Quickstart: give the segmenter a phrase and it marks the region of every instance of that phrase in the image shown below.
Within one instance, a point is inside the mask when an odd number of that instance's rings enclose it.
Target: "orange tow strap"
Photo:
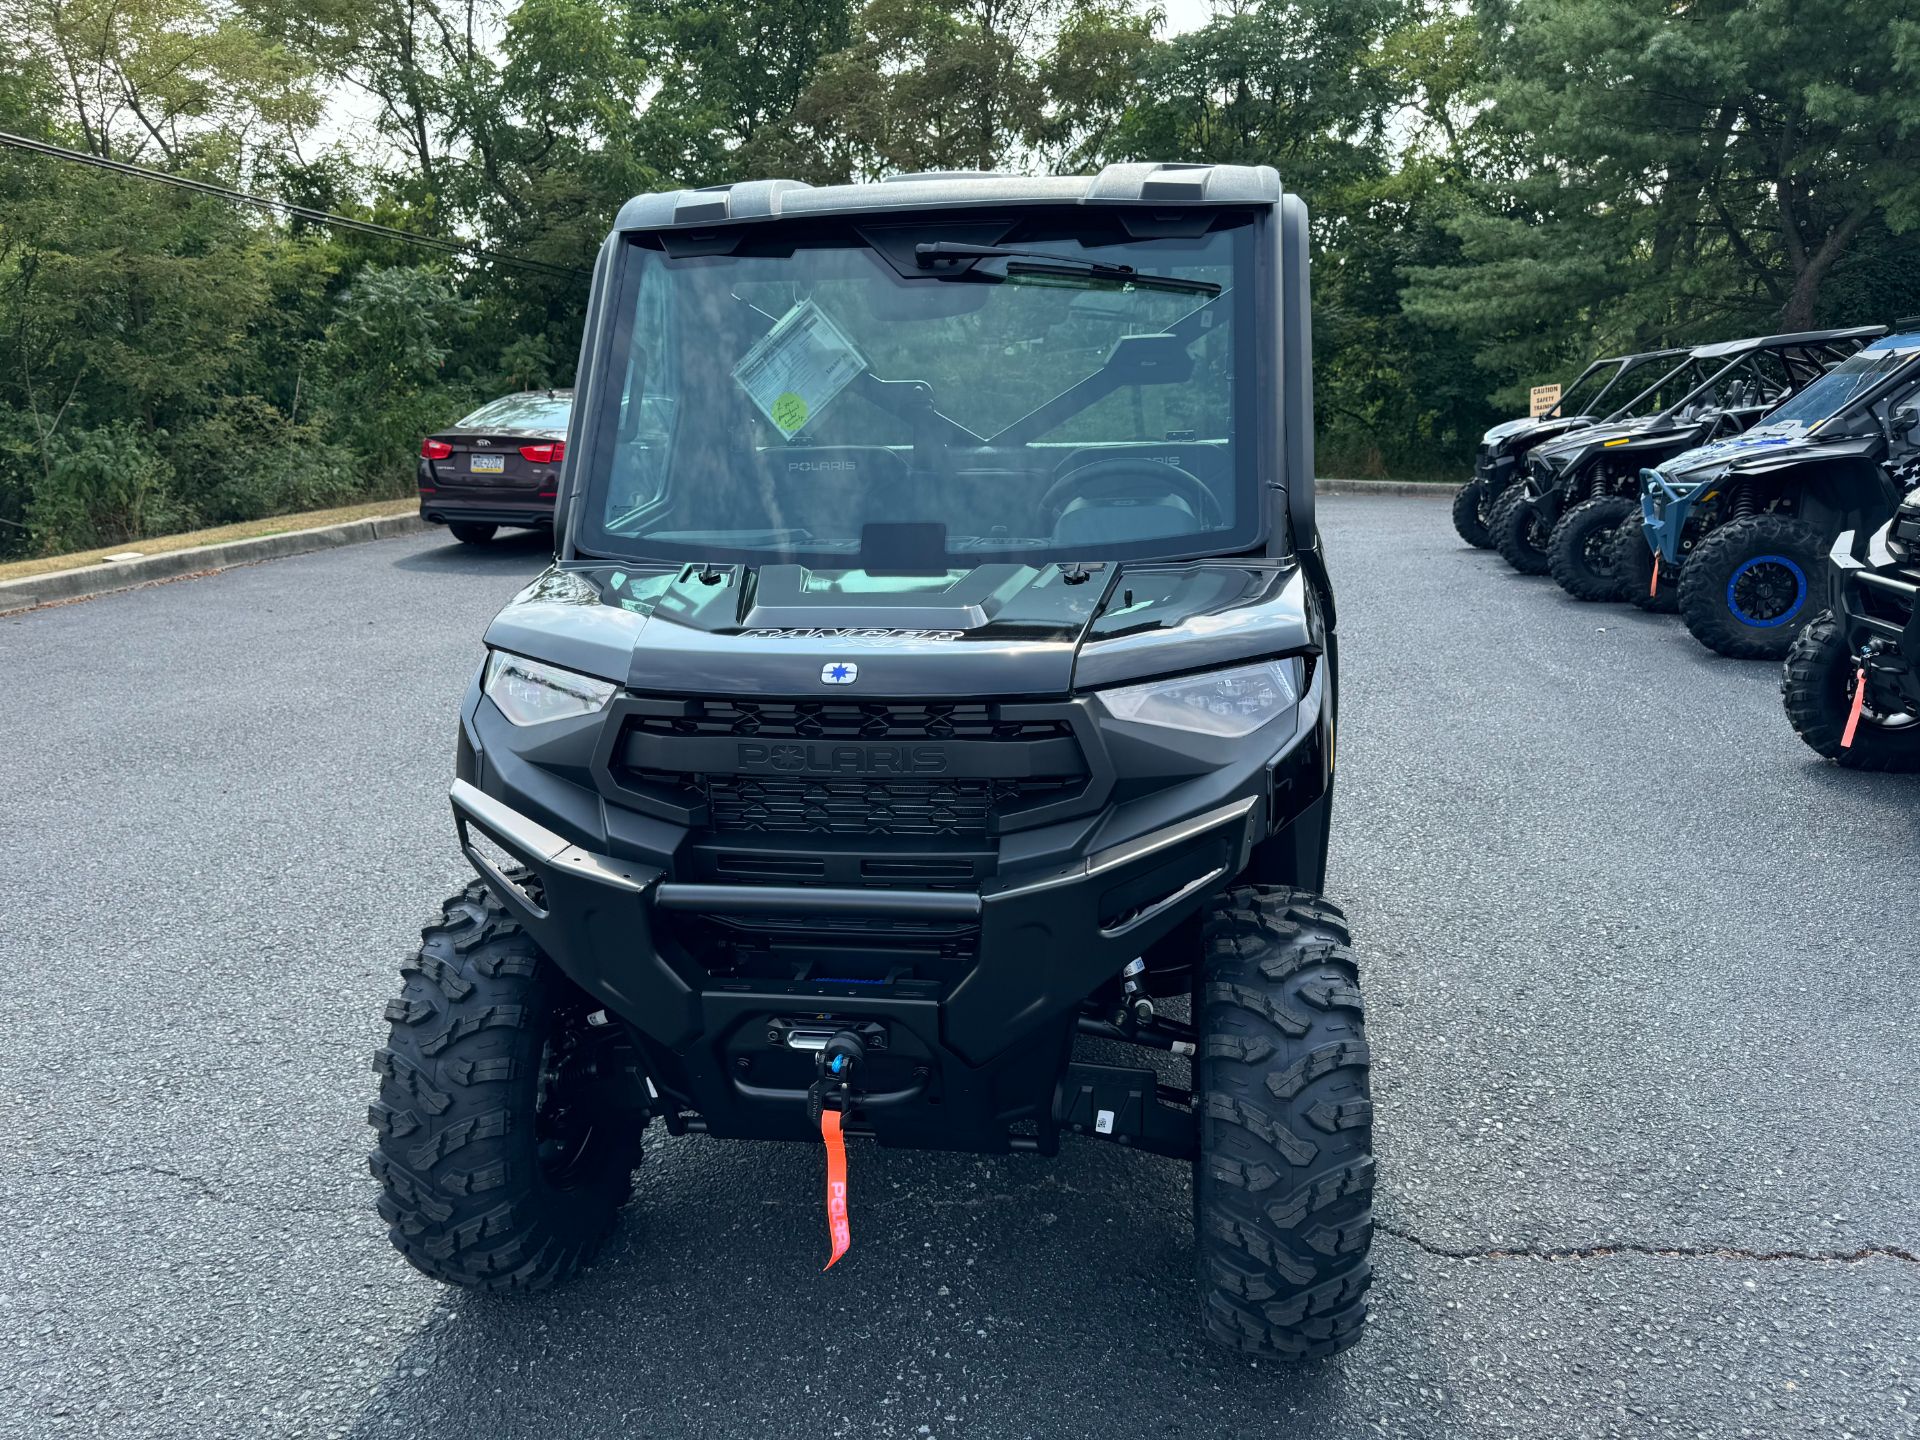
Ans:
[[[1840,742],[1840,747],[1845,750],[1852,746],[1863,709],[1866,687],[1866,679],[1864,668],[1856,670],[1856,682],[1849,715]]]
[[[1657,554],[1654,559],[1649,591],[1649,597],[1657,596],[1658,585],[1660,572],[1660,559]]]
[[[821,1130],[827,1156],[826,1208],[832,1244],[832,1255],[823,1270],[830,1269],[850,1249],[850,1226],[848,1213],[845,1150],[842,1132],[842,1118],[840,1112],[825,1108],[821,1114]]]

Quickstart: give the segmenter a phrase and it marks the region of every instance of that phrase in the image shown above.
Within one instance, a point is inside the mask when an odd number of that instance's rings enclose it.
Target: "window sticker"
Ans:
[[[792,439],[867,367],[865,359],[841,329],[810,299],[794,306],[734,367],[732,376],[784,438]]]

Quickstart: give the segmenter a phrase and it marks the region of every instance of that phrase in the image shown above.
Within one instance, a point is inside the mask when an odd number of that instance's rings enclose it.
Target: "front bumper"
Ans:
[[[1011,1148],[1011,1130],[1025,1120],[1050,1139],[1055,1081],[1063,1068],[1079,1003],[1238,873],[1265,824],[1264,806],[1251,795],[1047,873],[994,883],[974,892],[670,882],[663,871],[585,850],[461,779],[450,796],[462,848],[480,875],[552,960],[586,991],[635,1027],[658,1087],[671,1103],[697,1112],[701,1129],[724,1136],[805,1139],[813,1134],[806,1106],[811,1061],[790,1043],[803,1028],[867,1028],[880,1039],[872,1053],[873,1088],[861,1098],[861,1118],[879,1141],[930,1148]],[[679,915],[897,922],[977,928],[977,962],[950,990],[925,978],[854,979],[823,973],[749,980],[706,973],[699,956],[662,938],[663,920]],[[524,870],[533,881],[508,873],[501,856]]]
[[[1668,568],[1678,566],[1683,560],[1683,541],[1687,525],[1697,500],[1708,489],[1704,484],[1691,482],[1677,487],[1654,469],[1643,469],[1641,473],[1642,487],[1641,501],[1642,525],[1651,548]]]
[[[1887,548],[1887,526],[1859,545],[1855,531],[1841,534],[1829,555],[1830,609],[1843,634],[1849,656],[1863,657],[1877,691],[1899,697],[1906,709],[1920,710],[1920,566],[1903,566]]]
[[[856,1026],[873,1034],[859,1124],[884,1144],[975,1150],[1054,1147],[1059,1087],[1084,1002],[1117,989],[1121,968],[1184,924],[1246,869],[1254,847],[1313,829],[1332,780],[1326,666],[1314,665],[1298,706],[1244,740],[1223,740],[1091,718],[1089,702],[1000,706],[1004,722],[1068,714],[1084,746],[1087,776],[1077,798],[1028,808],[969,837],[917,833],[771,835],[772,808],[746,829],[732,828],[717,790],[692,810],[668,804],[626,764],[725,768],[737,742],[658,734],[676,703],[634,696],[580,721],[516,729],[474,686],[465,707],[453,811],[462,847],[481,876],[559,969],[631,1028],[670,1124],[733,1137],[807,1139],[812,1059],[788,1043],[795,1032]],[[1051,766],[1058,740],[998,741],[1001,766]],[[952,739],[944,752],[955,773],[990,763],[978,739]],[[820,775],[830,806],[844,781]],[[765,702],[758,722],[769,727],[781,702]]]
[[[1482,453],[1476,457],[1473,474],[1473,481],[1481,486],[1483,494],[1488,500],[1502,493],[1512,484],[1518,469],[1518,457],[1509,453],[1486,453],[1487,447],[1482,447]]]

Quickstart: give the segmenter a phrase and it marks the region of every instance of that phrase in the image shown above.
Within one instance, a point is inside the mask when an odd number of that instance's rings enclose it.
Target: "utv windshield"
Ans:
[[[1920,335],[1904,335],[1885,338],[1851,356],[1763,419],[1762,426],[1769,433],[1804,432],[1842,413],[1898,371],[1912,364],[1920,352]]]
[[[580,551],[612,557],[798,563],[854,569],[1127,557],[1187,557],[1243,551],[1261,538],[1256,477],[1251,220],[1223,212],[1197,237],[1129,240],[1116,219],[1078,210],[1068,220],[959,218],[908,225],[775,225],[746,230],[728,254],[670,255],[658,236],[636,236],[621,249],[591,407],[581,426],[583,499],[575,540]]]

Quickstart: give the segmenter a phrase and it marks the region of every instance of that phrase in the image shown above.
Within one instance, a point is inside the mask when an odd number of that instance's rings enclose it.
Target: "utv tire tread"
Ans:
[[[1511,567],[1523,574],[1544,575],[1549,574],[1550,564],[1546,548],[1533,542],[1531,515],[1523,504],[1524,488],[1517,481],[1501,494],[1488,518],[1488,528],[1494,547]]]
[[[378,1137],[369,1167],[382,1188],[377,1207],[396,1249],[416,1268],[445,1283],[491,1291],[532,1291],[566,1278],[592,1258],[612,1229],[629,1194],[645,1118],[595,1128],[582,1167],[564,1184],[556,1184],[541,1167],[534,1104],[552,1007],[583,998],[537,950],[483,883],[476,881],[446,903],[439,921],[423,928],[420,952],[402,965],[403,994],[388,1005],[389,1041],[372,1058],[381,1089],[367,1116]]]
[[[1318,896],[1282,888],[1244,887],[1231,892],[1206,919],[1194,1014],[1201,1042],[1194,1061],[1201,1148],[1196,1173],[1196,1245],[1204,1328],[1213,1340],[1236,1350],[1300,1360],[1333,1354],[1359,1339],[1366,1319],[1374,1169],[1361,992],[1346,921],[1339,908]]]
[[[1613,569],[1617,561],[1612,533],[1628,523],[1634,507],[1627,498],[1607,495],[1588,499],[1570,509],[1553,529],[1548,548],[1549,569],[1556,582],[1574,599],[1589,602],[1609,602],[1624,599],[1621,578]],[[1605,569],[1596,569],[1593,560],[1601,559]],[[1637,536],[1640,527],[1631,526]]]
[[[1789,555],[1801,567],[1810,590],[1823,579],[1826,547],[1814,525],[1785,515],[1758,514],[1728,522],[1709,533],[1688,558],[1677,585],[1679,610],[1690,632],[1710,649],[1733,658],[1782,660],[1805,622],[1789,621],[1767,629],[1743,625],[1732,613],[1727,602],[1728,572],[1740,556],[1771,553]],[[1800,613],[1809,620],[1813,614],[1810,594]]]
[[[1895,733],[1861,721],[1851,748],[1840,747],[1851,700],[1847,687],[1849,663],[1843,634],[1829,611],[1821,613],[1797,636],[1783,663],[1781,689],[1786,716],[1797,734],[1813,751],[1847,768],[1869,772],[1894,773],[1920,773],[1920,724]]]
[[[1452,522],[1461,539],[1474,548],[1486,549],[1491,547],[1492,539],[1487,526],[1481,519],[1480,508],[1485,488],[1478,479],[1468,481],[1457,490],[1452,501]]]
[[[1615,531],[1612,541],[1613,570],[1618,579],[1621,598],[1637,608],[1650,613],[1674,614],[1678,609],[1678,571],[1663,570],[1659,590],[1651,591],[1655,556],[1642,526],[1630,518]]]

